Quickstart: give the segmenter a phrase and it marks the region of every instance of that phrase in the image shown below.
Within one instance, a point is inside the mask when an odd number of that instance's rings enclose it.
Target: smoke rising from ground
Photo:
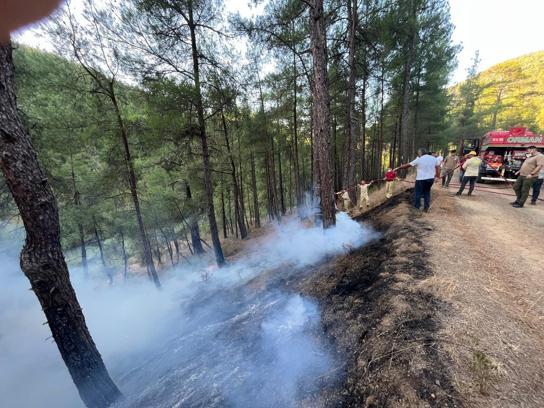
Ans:
[[[324,231],[318,227],[307,228],[295,219],[273,227],[272,232],[262,239],[250,241],[248,251],[223,269],[209,268],[203,259],[175,268],[162,277],[164,289],[158,292],[148,281],[136,279],[107,286],[104,275],[96,274],[98,278],[85,281],[80,267],[70,267],[71,277],[91,332],[112,376],[127,398],[118,405],[125,407],[217,406],[252,407],[293,406],[301,399],[316,391],[319,384],[338,364],[321,334],[319,306],[312,300],[285,290],[281,279],[301,273],[311,273],[311,265],[328,256],[343,253],[376,237],[374,231],[353,221],[344,213],[337,216],[337,227]],[[52,339],[39,305],[17,263],[22,237],[5,232],[0,243],[0,394],[3,406],[32,407],[38,406],[73,407],[83,406]]]

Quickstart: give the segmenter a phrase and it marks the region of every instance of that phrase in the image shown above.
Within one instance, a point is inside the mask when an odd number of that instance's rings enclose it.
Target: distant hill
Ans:
[[[481,92],[476,104],[476,112],[480,115],[479,125],[480,129],[507,129],[514,126],[525,126],[536,132],[544,132],[544,51],[539,51],[499,63],[479,74],[477,81],[481,88]],[[454,94],[459,85],[452,89]]]

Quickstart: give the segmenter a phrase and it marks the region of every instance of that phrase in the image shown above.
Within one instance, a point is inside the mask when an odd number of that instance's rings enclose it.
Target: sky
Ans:
[[[477,49],[481,60],[479,70],[484,70],[500,62],[510,59],[535,51],[544,50],[544,41],[542,33],[542,16],[544,16],[544,0],[450,0],[452,20],[455,27],[453,38],[455,43],[462,44],[463,48],[458,57],[458,67],[452,75],[451,83],[459,82],[466,77],[466,71],[470,64]],[[238,11],[244,16],[251,16],[255,11],[249,5],[251,0],[225,0],[225,8],[227,12],[234,12]],[[39,42],[38,38],[28,28],[17,35],[18,40],[26,44],[36,46]],[[263,1],[257,9],[262,10]]]
[[[544,49],[544,37],[542,33],[542,19],[544,15],[544,0],[450,0],[452,20],[455,26],[453,38],[455,42],[463,44],[463,49],[458,57],[459,65],[452,78],[453,83],[458,82],[466,77],[466,70],[470,65],[476,50],[479,50],[480,61],[480,70],[484,70],[500,62],[532,52]]]

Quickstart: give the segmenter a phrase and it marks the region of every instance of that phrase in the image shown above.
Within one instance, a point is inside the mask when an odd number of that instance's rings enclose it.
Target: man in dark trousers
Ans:
[[[540,194],[541,187],[544,182],[544,169],[541,169],[538,175],[538,178],[534,181],[532,186],[533,190],[532,195],[531,205],[536,205],[538,198]]]
[[[527,148],[527,150],[529,156],[523,163],[520,169],[517,173],[518,177],[513,187],[517,198],[511,205],[515,208],[522,208],[528,197],[530,189],[534,182],[538,177],[539,172],[544,168],[544,155],[539,152],[535,146],[531,146]]]
[[[458,164],[459,160],[456,154],[456,149],[450,151],[448,156],[444,160],[441,169],[442,187],[449,187],[450,182],[452,178],[454,170],[455,170]]]
[[[394,169],[395,172],[401,169],[406,169],[412,167],[416,167],[415,199],[414,206],[420,210],[421,200],[422,197],[424,200],[424,211],[428,212],[430,206],[431,194],[431,189],[435,178],[439,178],[440,174],[440,164],[435,157],[427,153],[426,148],[420,148],[418,151],[418,157],[410,163],[404,164]]]
[[[476,151],[472,151],[466,155],[470,158],[465,161],[461,167],[464,173],[460,187],[456,195],[461,196],[467,183],[470,185],[468,193],[469,196],[472,195],[477,180],[479,175],[480,167],[482,160],[478,157]]]

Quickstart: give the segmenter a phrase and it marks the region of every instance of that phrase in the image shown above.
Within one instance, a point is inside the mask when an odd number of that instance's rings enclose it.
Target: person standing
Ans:
[[[470,184],[468,195],[471,196],[474,189],[477,178],[478,179],[480,167],[482,160],[478,157],[476,151],[472,151],[468,153],[469,159],[464,162],[462,166],[464,173],[459,190],[456,194],[457,196],[461,196],[468,181]]]
[[[385,173],[386,189],[385,197],[388,199],[392,197],[394,192],[395,182],[397,176],[395,170],[394,172],[392,168],[388,168],[387,172]]]
[[[410,163],[404,164],[394,169],[395,172],[401,169],[406,169],[410,167],[416,167],[415,198],[415,202],[414,204],[415,208],[420,209],[422,197],[424,200],[424,211],[428,212],[430,206],[431,194],[431,189],[435,178],[438,178],[440,174],[440,167],[436,158],[429,154],[425,148],[418,148],[418,157]]]
[[[373,182],[371,182],[367,184],[363,178],[359,183],[358,188],[359,192],[358,207],[360,211],[363,211],[366,206],[367,209],[370,205],[370,202],[368,189],[372,183]]]
[[[535,178],[544,167],[544,156],[537,150],[535,146],[529,146],[527,150],[529,157],[525,160],[520,169],[515,175],[519,175],[514,184],[513,188],[516,194],[517,199],[512,203],[511,203],[514,208],[522,208],[529,195],[529,191],[535,180]]]
[[[349,213],[351,208],[351,200],[349,196],[349,194],[347,190],[342,190],[340,193],[340,197],[342,201],[342,210],[345,212]]]
[[[446,158],[444,159],[441,171],[442,187],[446,188],[449,187],[454,171],[458,164],[459,160],[456,154],[456,150],[451,150]]]
[[[532,186],[533,190],[532,196],[531,205],[536,205],[536,203],[538,199],[540,193],[541,187],[544,181],[544,169],[541,169],[538,175],[538,178],[534,181]]]

